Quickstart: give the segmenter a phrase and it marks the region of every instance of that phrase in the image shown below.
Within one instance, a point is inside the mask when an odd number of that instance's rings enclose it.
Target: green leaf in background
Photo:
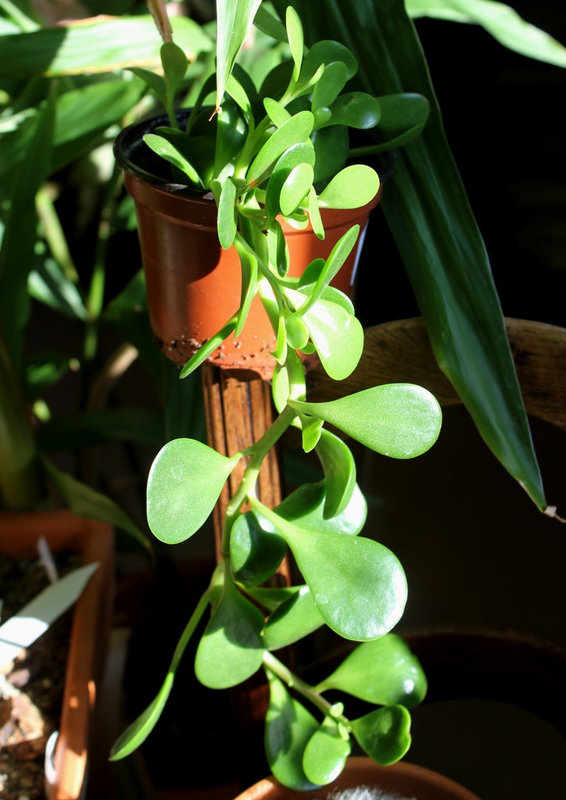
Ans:
[[[410,746],[411,741],[410,730],[411,717],[406,707],[393,705],[375,710],[358,719],[351,721],[351,728],[358,742],[362,748],[376,763],[386,766],[394,763],[404,756]]]
[[[0,77],[18,78],[39,75],[51,76],[103,72],[110,72],[132,66],[146,67],[160,64],[159,50],[161,42],[151,15],[138,16],[102,17],[30,32],[17,35],[0,36]],[[195,58],[198,53],[211,51],[214,45],[203,28],[187,17],[177,16],[172,18],[172,26],[176,43],[187,53]]]
[[[47,452],[55,452],[65,450],[75,450],[81,447],[112,441],[136,441],[159,447],[164,439],[164,427],[162,411],[141,407],[121,407],[94,409],[80,413],[71,414],[51,420],[38,429],[37,434],[41,448]]]
[[[227,458],[201,442],[190,439],[177,439],[165,444],[156,457],[149,472],[147,495],[147,516],[150,529],[159,540],[168,544],[184,541],[200,529],[212,511],[226,480],[239,459],[239,455]]]
[[[270,694],[269,708],[266,715],[265,738],[266,755],[271,771],[280,783],[289,788],[301,791],[307,791],[316,788],[307,778],[302,767],[302,755],[309,740],[318,728],[318,722],[306,708],[290,695],[282,682],[268,671]]]
[[[147,537],[124,510],[108,497],[100,493],[66,473],[59,470],[50,462],[42,457],[42,464],[49,478],[53,483],[68,507],[78,515],[88,518],[109,523],[123,530],[147,551],[151,552],[151,547]]]
[[[28,279],[28,291],[32,297],[61,313],[67,316],[81,320],[86,320],[88,313],[77,285],[67,277],[57,262],[49,257],[42,260],[38,267],[30,272]]]
[[[261,667],[264,648],[261,636],[264,620],[260,611],[240,594],[230,578],[226,578],[224,587],[219,603],[215,608],[200,640],[195,657],[195,673],[199,681],[208,688],[221,689],[234,686],[248,679]]]
[[[504,46],[525,56],[562,67],[566,67],[566,48],[542,30],[522,19],[514,9],[505,4],[488,0],[406,0],[405,4],[407,12],[411,18],[428,17],[480,25]]]
[[[412,384],[386,384],[355,393],[336,400],[317,403],[290,399],[289,405],[300,412],[311,414],[330,423],[374,451],[390,457],[402,459],[413,458],[426,452],[434,443],[439,435],[442,417],[440,406],[432,394],[422,387]]]
[[[5,192],[6,199],[3,205],[3,219],[4,229],[0,244],[0,319],[5,342],[17,371],[21,370],[22,362],[23,333],[29,313],[29,298],[27,290],[28,275],[34,263],[34,247],[36,240],[37,218],[35,204],[35,196],[48,173],[54,129],[55,103],[53,99],[49,99],[42,109],[31,119],[25,129],[25,150],[21,152],[19,160],[11,163],[8,174],[3,176],[3,185],[0,199]]]
[[[325,785],[335,780],[343,771],[347,758],[351,751],[350,737],[342,724],[327,716],[307,744],[303,757],[303,768],[307,776],[313,783]]]
[[[262,0],[241,0],[237,4],[231,0],[217,0],[216,5],[217,30],[216,59],[217,80],[216,99],[216,110],[220,109],[228,80],[231,73],[237,56],[252,26],[253,20]]]
[[[387,634],[381,638],[358,645],[331,674],[315,688],[319,693],[332,689],[344,691],[365,701],[378,705],[389,705],[398,704],[410,708],[419,704],[426,694],[427,684],[425,675],[418,661],[402,638],[394,634]]]
[[[547,504],[506,333],[502,312],[484,245],[446,139],[423,52],[412,22],[407,17],[402,0],[356,0],[322,0],[314,6],[304,0],[293,0],[304,24],[306,42],[324,37],[346,40],[360,62],[359,87],[378,96],[408,91],[420,93],[431,103],[431,115],[421,136],[397,153],[395,177],[388,185],[381,205],[408,273],[439,365],[453,384],[489,447],[513,476],[524,486],[538,507],[544,509]],[[283,0],[275,0],[276,9],[282,14]]]

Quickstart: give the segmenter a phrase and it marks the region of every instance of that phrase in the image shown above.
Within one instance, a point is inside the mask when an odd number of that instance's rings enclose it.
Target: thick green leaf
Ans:
[[[212,511],[226,480],[239,459],[239,455],[227,458],[201,442],[190,439],[176,439],[168,443],[160,450],[151,467],[148,479],[147,500],[147,511],[148,523],[155,536],[161,541],[172,544],[184,541],[200,529]]]
[[[314,6],[304,0],[294,2],[303,22],[307,42],[324,37],[339,39],[345,37],[364,68],[359,77],[360,87],[378,96],[401,92],[408,88],[425,96],[431,104],[431,115],[421,136],[397,154],[395,179],[389,184],[381,205],[411,280],[438,363],[454,385],[487,444],[512,475],[523,485],[541,510],[547,504],[505,330],[502,313],[485,248],[443,131],[442,121],[419,40],[400,0],[359,0],[354,4],[344,0],[322,0]],[[283,0],[275,0],[279,11]]]
[[[234,182],[229,176],[223,183],[219,199],[217,225],[218,237],[222,248],[229,249],[232,245],[236,236],[237,228],[237,219],[236,206],[237,190]]]
[[[161,135],[153,133],[143,135],[144,142],[158,155],[169,162],[184,173],[189,179],[192,182],[198,186],[204,188],[204,182],[193,165],[188,160],[170,140]]]
[[[313,783],[325,785],[335,780],[343,771],[347,758],[352,750],[349,736],[344,726],[327,716],[307,744],[303,757],[303,768],[307,776]]]
[[[275,571],[281,562],[286,552],[286,543],[269,522],[253,511],[249,511],[238,517],[232,528],[230,538],[230,550],[232,565],[236,579],[242,582],[247,586],[256,586],[266,581]]]
[[[290,696],[285,686],[279,679],[268,673],[270,690],[270,701],[266,716],[265,739],[265,749],[270,769],[279,782],[291,789],[306,791],[316,788],[307,778],[302,767],[302,756],[308,741],[318,728],[317,720],[295,699]]]
[[[279,158],[287,150],[295,145],[305,142],[312,131],[315,119],[310,111],[300,111],[285,122],[268,138],[249,167],[246,178],[249,183],[256,183]]]
[[[292,587],[297,590],[271,614],[263,632],[263,640],[265,647],[271,651],[287,646],[305,637],[323,625],[324,621],[315,604],[308,586]]]
[[[297,80],[302,66],[304,46],[304,36],[301,21],[293,7],[289,6],[286,11],[286,29],[289,46],[294,65],[293,70],[293,79]]]
[[[298,165],[292,169],[282,185],[280,196],[280,205],[281,211],[284,216],[288,216],[294,213],[297,208],[303,203],[312,186],[314,175],[314,171],[311,165],[304,163]]]
[[[525,56],[562,67],[566,67],[566,48],[542,30],[522,19],[513,8],[501,3],[488,0],[406,0],[406,10],[412,18],[427,16],[445,20],[479,24],[504,46]]]
[[[405,641],[395,634],[388,634],[379,639],[359,645],[350,653],[335,671],[317,686],[317,692],[324,692],[330,689],[339,689],[373,704],[384,705],[398,704],[410,708],[419,704],[426,694],[427,684],[425,675],[417,659],[411,652]]]
[[[322,207],[342,209],[358,208],[370,202],[376,195],[380,187],[379,175],[370,167],[363,164],[353,164],[345,168],[332,178],[319,196],[319,202]]]
[[[216,0],[217,29],[216,62],[217,87],[216,92],[216,104],[217,110],[221,107],[225,90],[237,56],[252,26],[254,17],[262,0],[239,0],[238,4],[230,0]]]
[[[360,718],[351,722],[351,728],[358,742],[364,751],[377,763],[385,766],[394,763],[404,756],[410,746],[411,741],[410,730],[411,717],[406,707],[393,705],[375,710]]]
[[[341,304],[322,298],[318,300],[314,306],[302,316],[326,373],[336,380],[341,380],[349,376],[356,367],[362,354],[364,336],[362,326],[355,316],[351,313]],[[296,300],[299,308],[304,299],[304,295],[293,290],[287,290],[286,293],[289,298]]]
[[[214,689],[222,689],[237,685],[250,677],[261,667],[264,648],[261,637],[264,621],[262,613],[244,597],[240,593],[229,578],[227,577],[220,600],[213,612],[199,643],[195,658],[195,673],[201,684]]]
[[[312,109],[314,111],[320,108],[326,108],[330,107],[342,90],[348,79],[348,71],[346,65],[340,61],[328,63],[320,79],[314,87],[312,99]]]
[[[329,431],[323,429],[316,447],[316,451],[323,468],[326,484],[326,497],[324,507],[324,518],[331,518],[342,513],[350,502],[356,486],[356,465],[350,449],[344,441]]]
[[[331,107],[331,116],[329,120],[329,124],[336,124],[358,129],[367,129],[375,127],[380,120],[381,112],[381,106],[379,101],[369,94],[362,92],[352,92],[341,95]]]
[[[439,405],[433,395],[422,387],[411,384],[384,384],[336,400],[318,403],[290,399],[289,404],[298,411],[312,414],[330,423],[371,449],[388,456],[402,459],[415,457],[427,451],[435,442],[440,431],[442,413]]]
[[[402,616],[407,595],[406,579],[401,565],[395,555],[385,547],[374,540],[324,531],[313,531],[287,521],[252,498],[252,503],[277,529],[287,542],[302,574],[311,591],[315,603],[326,624],[344,638],[360,641],[368,641],[379,637],[389,632]]]
[[[101,17],[75,24],[65,25],[9,36],[0,36],[0,77],[28,77],[41,74],[52,76],[113,71],[130,66],[160,65],[159,50],[161,43],[151,15],[141,16]],[[213,44],[203,28],[186,17],[179,16],[171,18],[175,41],[188,54],[195,56],[199,53],[212,50]]]

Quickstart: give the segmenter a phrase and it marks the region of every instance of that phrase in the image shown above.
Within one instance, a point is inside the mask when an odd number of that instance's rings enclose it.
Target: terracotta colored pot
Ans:
[[[387,767],[378,766],[371,759],[364,757],[351,757],[348,761],[345,769],[338,779],[328,787],[310,792],[298,792],[287,789],[272,778],[262,780],[239,795],[235,800],[315,800],[326,800],[334,792],[356,787],[378,788],[391,793],[396,797],[420,800],[480,800],[477,796],[450,779],[431,770],[405,762],[401,762]]]
[[[99,566],[92,576],[74,608],[61,717],[53,763],[54,775],[46,790],[48,800],[77,800],[84,796],[85,781],[88,765],[89,740],[97,691],[102,677],[111,618],[113,575],[113,533],[108,525],[80,518],[67,511],[47,511],[49,512],[0,513],[0,550],[11,555],[29,556],[36,553],[36,542],[43,535],[53,552],[64,550],[82,553],[82,564],[98,562]]]
[[[217,332],[238,309],[241,283],[239,259],[234,248],[224,251],[219,244],[216,231],[216,206],[213,200],[190,191],[184,186],[168,182],[163,163],[143,144],[142,135],[167,121],[161,117],[127,127],[118,137],[115,147],[116,160],[124,168],[126,188],[135,201],[142,258],[146,279],[151,327],[161,348],[170,359],[183,364],[200,346]],[[314,258],[328,256],[335,243],[353,224],[360,224],[362,231],[358,245],[334,280],[334,285],[347,293],[351,291],[359,249],[371,209],[379,202],[377,197],[372,203],[354,210],[324,210],[322,214],[327,237],[321,242],[309,227],[300,231],[284,226],[290,254],[290,275],[298,276]],[[208,359],[223,368],[254,371],[270,379],[275,362],[269,353],[275,346],[275,335],[258,297],[252,303],[247,322],[236,342],[232,334]]]

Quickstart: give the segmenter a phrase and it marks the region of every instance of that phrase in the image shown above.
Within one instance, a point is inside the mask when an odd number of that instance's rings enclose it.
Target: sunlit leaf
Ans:
[[[217,77],[216,106],[218,110],[221,106],[226,86],[237,56],[251,28],[255,14],[262,0],[241,0],[237,4],[230,0],[216,0],[217,35],[216,56],[216,73]]]
[[[249,167],[246,177],[249,183],[256,183],[286,150],[296,144],[306,142],[313,128],[314,120],[312,113],[308,111],[301,111],[294,115],[277,129],[266,141]]]
[[[332,689],[344,691],[368,702],[381,705],[399,704],[409,708],[416,706],[425,697],[427,686],[426,677],[418,661],[402,638],[394,634],[388,634],[379,639],[359,645],[349,654],[335,671],[317,686],[317,691],[322,692]]]
[[[289,404],[298,411],[312,414],[334,425],[372,450],[394,458],[411,458],[422,454],[434,444],[440,431],[442,413],[439,405],[433,395],[422,387],[411,384],[384,384],[332,401],[315,403],[290,399]]]
[[[236,204],[237,190],[234,182],[229,176],[224,182],[222,186],[218,207],[217,227],[218,237],[222,248],[227,249],[231,247],[236,236],[237,228],[237,219]]]
[[[346,167],[331,179],[319,196],[319,202],[322,207],[341,209],[358,208],[368,203],[376,196],[380,185],[379,176],[372,168],[364,164],[353,164]]]
[[[303,758],[303,768],[308,778],[314,783],[325,785],[334,781],[342,772],[351,750],[351,745],[349,736],[343,725],[338,724],[332,717],[327,716],[318,729],[313,735],[306,746]]]
[[[375,710],[358,719],[351,721],[351,728],[358,742],[365,752],[377,763],[385,766],[394,763],[404,756],[409,748],[411,742],[410,729],[411,717],[405,706],[394,705]]]
[[[331,518],[341,513],[349,504],[356,486],[356,465],[350,449],[344,441],[330,431],[322,430],[316,451],[323,467],[326,483],[326,497],[324,507],[324,518]]]
[[[147,513],[148,523],[155,536],[165,543],[172,544],[186,540],[200,528],[212,511],[226,480],[239,459],[239,455],[227,458],[201,442],[190,439],[176,439],[167,443],[158,454],[151,467],[148,479],[147,500]]]

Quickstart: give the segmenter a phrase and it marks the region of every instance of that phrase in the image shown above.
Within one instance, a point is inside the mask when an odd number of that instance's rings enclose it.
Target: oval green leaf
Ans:
[[[147,515],[149,527],[159,540],[168,544],[175,544],[186,540],[202,526],[212,511],[226,480],[239,459],[239,455],[227,458],[201,442],[190,439],[175,439],[164,446],[155,459],[149,472],[147,495]]]
[[[237,213],[236,206],[237,192],[236,185],[230,176],[224,182],[222,186],[218,205],[217,226],[218,237],[220,244],[223,249],[229,249],[232,245],[236,236],[237,228]]]
[[[228,577],[218,605],[212,614],[199,643],[195,658],[195,673],[199,681],[208,688],[221,689],[237,685],[252,676],[262,666],[264,647],[261,636],[264,620],[260,611],[242,595]]]
[[[280,197],[280,206],[282,214],[286,216],[292,215],[302,203],[311,189],[314,177],[314,171],[310,164],[302,163],[293,168],[285,180],[281,188]]]
[[[323,207],[339,209],[350,209],[362,207],[371,201],[377,194],[380,185],[379,176],[371,167],[363,164],[354,164],[344,168],[336,175],[331,180],[319,196],[319,203]]]
[[[293,116],[274,131],[261,148],[249,168],[246,178],[249,184],[257,183],[268,170],[287,149],[298,143],[306,141],[312,131],[315,119],[310,111],[301,111]]]
[[[379,639],[359,645],[350,653],[336,670],[317,686],[317,691],[322,692],[332,689],[344,691],[365,701],[380,705],[389,705],[398,704],[410,708],[419,704],[425,696],[427,688],[426,677],[417,659],[411,652],[406,642],[395,634],[388,634]]]
[[[285,540],[276,532],[272,524],[255,512],[249,511],[244,514],[240,515],[232,527],[230,539],[230,552],[235,578],[248,586],[256,586],[266,581],[274,573],[284,557],[287,548]]]
[[[340,514],[348,505],[352,497],[356,484],[356,465],[352,454],[346,443],[336,435],[327,430],[323,429],[316,449],[317,454],[321,462],[325,476],[326,484],[326,497],[324,507],[324,517],[328,519]]]
[[[305,637],[323,625],[324,621],[317,609],[308,586],[293,587],[297,590],[271,614],[265,626],[263,634],[263,641],[266,648],[271,651],[285,647]]]
[[[386,766],[396,762],[405,755],[411,744],[410,727],[411,719],[408,710],[402,706],[395,705],[378,709],[358,719],[351,722],[351,728],[358,742],[364,751],[377,763]]]
[[[313,783],[325,785],[334,781],[342,772],[351,750],[350,738],[344,728],[331,718],[327,717],[308,742],[303,755],[303,768],[307,776]]]
[[[299,412],[306,412],[325,420],[376,452],[395,458],[403,459],[415,457],[425,452],[434,444],[440,431],[442,416],[441,408],[432,394],[422,387],[412,384],[384,384],[332,401],[316,403],[290,399],[289,404]]]

